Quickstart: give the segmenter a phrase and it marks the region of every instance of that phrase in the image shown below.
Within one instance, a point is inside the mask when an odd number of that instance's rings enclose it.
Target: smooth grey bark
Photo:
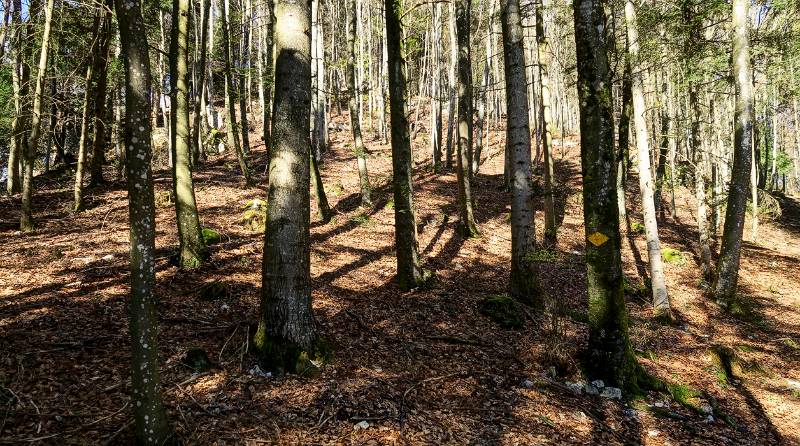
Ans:
[[[651,172],[650,151],[649,144],[650,140],[645,115],[647,111],[644,94],[644,88],[639,57],[639,41],[637,15],[633,2],[628,0],[625,5],[625,17],[627,33],[629,54],[632,64],[636,64],[633,68],[631,75],[632,89],[633,117],[638,153],[639,181],[646,238],[651,284],[653,310],[656,318],[672,319],[670,303],[665,280],[664,268],[662,259],[654,199],[654,190],[653,177]]]
[[[44,6],[45,20],[41,40],[41,46],[31,114],[30,136],[23,154],[23,162],[24,172],[22,188],[22,213],[20,221],[20,231],[25,232],[34,231],[34,223],[32,215],[33,177],[34,164],[41,135],[44,85],[47,75],[50,38],[52,20],[54,4],[54,0],[47,0]]]
[[[21,19],[21,0],[14,0],[14,10],[12,16],[11,26],[13,27],[11,39],[11,54],[13,67],[12,74],[12,86],[14,97],[14,107],[15,113],[12,122],[12,130],[11,145],[9,149],[7,181],[6,187],[7,193],[11,195],[21,191],[22,175],[21,167],[23,154],[26,152],[28,120],[23,113],[23,107],[29,91],[29,68],[26,62],[26,56],[27,41]]]
[[[391,130],[395,227],[395,244],[397,259],[397,280],[401,290],[410,290],[423,284],[424,277],[419,258],[416,219],[413,197],[413,180],[411,146],[407,107],[406,59],[401,21],[404,11],[403,0],[385,0],[385,10],[389,87]]]
[[[129,324],[131,344],[132,393],[136,440],[139,445],[157,446],[175,442],[166,415],[160,392],[157,337],[157,313],[155,289],[155,211],[151,157],[151,71],[146,29],[141,14],[140,0],[116,0],[116,13],[119,24],[125,73],[125,104],[126,116],[124,133],[130,225],[131,296],[129,306]]]
[[[94,56],[95,64],[94,75],[96,79],[93,91],[93,124],[94,130],[92,138],[92,155],[89,167],[90,181],[90,186],[96,186],[104,183],[102,168],[105,160],[107,109],[108,71],[108,56],[111,37],[112,12],[113,0],[107,0],[107,6],[101,26],[98,42],[97,52]]]
[[[478,236],[479,232],[475,221],[473,207],[474,202],[471,189],[471,162],[473,138],[473,84],[472,79],[470,37],[471,9],[471,0],[455,0],[456,16],[456,29],[458,49],[458,96],[457,167],[458,199],[459,200],[460,220],[459,225],[462,235],[469,238]]]
[[[539,119],[544,166],[544,237],[545,245],[555,246],[557,239],[557,234],[554,195],[554,163],[552,141],[552,118],[549,68],[550,60],[550,49],[549,40],[545,33],[542,9],[544,3],[540,1],[536,6],[535,17],[537,46],[538,68],[540,87]]]
[[[578,82],[577,86],[580,109],[581,158],[583,185],[583,201],[586,242],[586,259],[589,302],[589,343],[585,364],[588,374],[620,388],[634,390],[638,389],[638,367],[630,343],[628,332],[628,319],[623,292],[623,279],[620,246],[619,219],[616,190],[616,162],[614,140],[612,83],[608,52],[613,46],[613,35],[609,35],[606,12],[610,7],[608,0],[573,0]]]
[[[356,0],[350,0],[350,6],[348,15],[347,34],[348,53],[347,64],[347,73],[348,87],[350,91],[348,102],[352,134],[354,141],[354,152],[357,158],[362,207],[372,208],[371,190],[371,186],[368,174],[366,159],[367,151],[364,145],[361,131],[360,108],[360,102],[358,98],[360,94],[359,87],[356,83],[356,75],[355,64],[357,56],[357,49],[355,41],[356,29],[356,15],[355,11],[357,6]]]
[[[189,14],[190,0],[173,0],[170,52],[170,86],[171,106],[170,110],[171,142],[173,165],[172,174],[177,226],[180,246],[179,261],[181,267],[189,269],[201,266],[208,253],[202,234],[198,213],[192,175],[192,168],[188,94],[189,90],[188,66],[189,26]]]
[[[303,373],[307,364],[302,358],[311,359],[318,339],[311,303],[310,264],[310,214],[309,187],[311,146],[310,129],[311,95],[311,0],[280,0],[275,3],[275,44],[276,54],[274,111],[272,119],[272,142],[269,171],[268,215],[264,243],[260,320],[254,343],[261,357],[261,363],[272,370]]]
[[[95,15],[93,28],[94,30],[89,52],[93,55],[87,64],[85,78],[85,87],[82,110],[81,129],[77,159],[77,163],[74,186],[74,196],[73,211],[77,212],[82,211],[84,207],[83,198],[83,184],[87,154],[87,150],[89,126],[89,122],[91,118],[91,99],[94,86],[94,72],[95,64],[93,59],[96,57],[97,46],[101,21],[99,11]]]
[[[239,135],[236,122],[236,115],[234,97],[237,90],[235,86],[234,78],[235,74],[232,65],[230,30],[228,0],[221,0],[221,6],[220,17],[223,39],[222,43],[223,49],[223,56],[225,68],[225,83],[226,87],[225,102],[227,114],[226,133],[229,148],[233,149],[237,158],[242,173],[245,179],[245,183],[246,187],[250,187],[252,183],[250,172],[246,159],[246,157],[239,140]]]
[[[211,0],[201,0],[201,22],[200,26],[199,57],[195,67],[197,83],[194,87],[194,92],[195,100],[193,110],[193,115],[191,132],[192,164],[197,165],[205,156],[205,151],[203,145],[201,131],[203,124],[201,116],[203,101],[206,89],[206,68],[208,48],[209,20],[211,9]]]
[[[752,117],[753,89],[752,72],[750,67],[749,18],[750,0],[733,0],[733,73],[736,84],[736,123],[734,140],[732,177],[731,181],[720,253],[717,265],[717,276],[713,288],[714,297],[722,306],[728,308],[735,301],[738,279],[738,274],[748,190],[748,177],[750,173],[752,160]]]
[[[447,132],[445,154],[445,164],[446,168],[452,168],[453,149],[454,141],[457,137],[456,119],[457,107],[457,88],[458,84],[457,77],[458,55],[458,49],[455,0],[449,2],[449,22],[448,20],[450,54],[448,80],[449,81],[448,104],[448,117]]]
[[[694,153],[695,173],[695,197],[697,204],[697,219],[702,276],[706,279],[710,278],[713,270],[708,223],[708,209],[706,201],[706,174],[708,162],[706,139],[701,133],[703,119],[698,91],[696,86],[690,86],[689,99],[692,114],[691,133],[691,139]]]
[[[540,300],[538,270],[531,257],[535,250],[535,230],[531,164],[531,148],[525,51],[519,0],[500,0],[501,25],[502,29],[507,117],[506,137],[507,141],[507,158],[512,160],[512,175],[510,179],[512,196],[511,228],[512,238],[511,269],[509,286],[512,297],[524,302],[535,303]]]

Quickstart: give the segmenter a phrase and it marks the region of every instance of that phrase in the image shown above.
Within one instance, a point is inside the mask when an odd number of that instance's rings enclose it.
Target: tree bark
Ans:
[[[113,0],[108,0],[107,8],[101,26],[97,52],[95,56],[95,64],[94,75],[96,79],[94,87],[93,104],[93,124],[94,130],[92,142],[92,155],[89,169],[91,186],[97,186],[104,183],[102,168],[105,161],[107,109],[108,63],[108,55],[111,37],[111,23],[113,19],[111,11]]]
[[[191,162],[191,148],[188,92],[189,88],[188,75],[189,16],[190,0],[173,0],[170,52],[171,142],[173,165],[172,173],[176,215],[180,247],[179,263],[182,268],[190,269],[200,267],[209,254],[203,238],[198,213],[193,183]]]
[[[637,389],[637,364],[631,348],[628,333],[628,319],[623,292],[617,196],[615,192],[616,170],[614,139],[611,71],[609,67],[608,52],[613,45],[608,33],[606,11],[610,6],[608,0],[573,0],[578,82],[578,99],[580,106],[580,123],[585,233],[587,238],[586,255],[589,307],[589,345],[585,364],[590,376],[624,389]]]
[[[116,0],[116,10],[120,32],[126,84],[126,116],[124,133],[130,222],[131,297],[129,307],[131,346],[132,390],[135,431],[138,444],[154,446],[173,443],[175,440],[168,422],[160,393],[157,338],[157,314],[155,288],[155,210],[151,164],[151,84],[149,51],[146,37],[147,33],[141,14],[141,3],[137,0]]]
[[[536,7],[535,17],[538,58],[538,66],[540,85],[540,121],[541,141],[543,150],[544,166],[544,239],[546,246],[555,246],[557,239],[557,233],[554,197],[554,161],[552,151],[552,119],[549,69],[550,61],[550,55],[549,40],[545,34],[542,9],[544,3],[540,0]]]
[[[32,215],[33,177],[35,160],[41,134],[44,83],[47,76],[50,35],[54,4],[54,0],[46,0],[44,8],[45,21],[41,41],[41,50],[40,54],[32,108],[31,131],[29,139],[23,155],[24,174],[22,188],[22,213],[20,221],[20,231],[25,232],[34,231],[34,223]]]
[[[664,269],[662,259],[654,199],[654,191],[650,160],[649,137],[645,114],[647,110],[644,94],[644,90],[641,67],[639,63],[639,41],[637,15],[633,2],[628,0],[625,6],[625,14],[629,55],[632,63],[636,63],[631,79],[634,124],[638,151],[639,181],[641,196],[650,273],[654,317],[670,320],[672,319],[670,303],[666,285]]]
[[[260,320],[254,343],[260,354],[262,364],[272,370],[303,373],[307,364],[303,359],[311,359],[318,339],[311,303],[309,234],[310,224],[309,186],[311,87],[311,0],[278,0],[275,4],[275,44],[276,54],[274,112],[273,116],[268,199],[268,217],[264,242]]]
[[[524,38],[519,0],[500,0],[501,23],[503,38],[503,46],[507,116],[507,158],[512,160],[513,176],[510,180],[512,196],[511,228],[512,236],[511,270],[509,287],[511,296],[523,302],[536,303],[540,300],[539,278],[536,265],[530,257],[535,251],[535,230],[531,164],[531,148],[525,51],[523,42]]]
[[[457,177],[459,197],[460,221],[459,225],[462,235],[469,238],[479,235],[478,229],[475,223],[473,208],[473,200],[471,188],[471,164],[473,133],[473,118],[471,52],[470,44],[471,0],[455,0],[456,16],[456,29],[458,49],[458,112]]]
[[[206,75],[207,47],[209,21],[211,0],[202,0],[201,13],[199,52],[199,59],[196,65],[197,85],[194,86],[194,92],[195,100],[194,104],[190,144],[192,148],[192,164],[196,165],[203,159],[205,154],[203,146],[201,130],[203,124],[201,115],[204,95],[206,90]]]
[[[236,116],[235,105],[233,96],[237,90],[234,81],[234,74],[232,66],[230,31],[228,0],[221,0],[221,9],[220,16],[223,39],[222,45],[225,70],[225,79],[226,91],[225,98],[227,114],[227,123],[226,134],[229,148],[233,149],[238,160],[240,168],[245,179],[245,184],[247,188],[253,185],[245,155],[239,141],[239,136],[236,121]]]
[[[91,99],[93,94],[95,77],[94,76],[95,60],[98,56],[97,55],[101,22],[99,10],[97,11],[94,19],[92,43],[90,45],[90,53],[92,56],[87,64],[85,78],[85,86],[82,112],[81,127],[74,187],[74,196],[73,211],[77,212],[82,211],[84,207],[83,198],[83,187],[87,150],[89,126],[89,122],[91,118]]]
[[[750,68],[749,31],[749,0],[733,0],[733,74],[736,80],[736,124],[734,142],[734,157],[731,182],[721,247],[717,267],[717,277],[713,288],[716,300],[724,307],[728,308],[736,296],[740,255],[745,213],[748,191],[748,177],[751,166],[752,134],[752,107],[753,91],[752,72]]]
[[[354,141],[354,151],[357,159],[362,206],[366,208],[372,208],[371,187],[367,169],[366,158],[367,152],[362,139],[360,115],[359,87],[356,83],[356,73],[355,66],[357,54],[357,50],[355,41],[356,27],[356,17],[355,10],[357,6],[356,0],[350,0],[350,9],[348,18],[347,31],[348,56],[347,63],[347,74],[348,86],[350,91],[348,102],[352,134]]]
[[[424,283],[423,271],[420,265],[417,236],[416,215],[413,199],[413,175],[411,163],[411,149],[407,105],[406,59],[401,21],[404,11],[403,0],[385,0],[385,11],[390,103],[391,134],[395,221],[395,240],[397,260],[397,280],[401,290],[409,290],[417,287]]]

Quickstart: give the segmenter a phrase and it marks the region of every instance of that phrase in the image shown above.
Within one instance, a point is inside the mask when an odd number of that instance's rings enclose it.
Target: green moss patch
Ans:
[[[494,321],[504,328],[515,329],[521,329],[524,324],[523,312],[516,301],[510,297],[505,295],[498,295],[494,296],[489,296],[480,301],[479,306],[480,312]]]
[[[330,361],[332,354],[332,348],[324,338],[318,337],[313,343],[311,348],[305,349],[298,345],[288,341],[271,337],[265,334],[263,327],[259,327],[253,339],[253,344],[258,356],[260,365],[266,370],[280,374],[295,374],[312,377],[319,375],[322,366]]]
[[[214,245],[221,242],[221,235],[216,230],[209,228],[202,228],[202,237],[206,246]]]
[[[670,264],[678,266],[684,266],[687,262],[684,254],[680,251],[673,248],[667,248],[662,248],[662,257],[664,261]]]
[[[243,209],[243,211],[239,221],[242,226],[253,232],[264,232],[267,220],[267,210],[268,206],[266,201],[257,198],[247,202]]]

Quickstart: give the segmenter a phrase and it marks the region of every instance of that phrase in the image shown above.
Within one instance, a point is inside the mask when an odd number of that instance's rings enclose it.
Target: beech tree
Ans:
[[[190,111],[188,97],[189,85],[188,56],[189,34],[189,0],[173,0],[171,41],[170,46],[170,59],[171,133],[171,147],[173,163],[172,175],[177,225],[180,245],[179,262],[183,268],[198,268],[208,255],[199,220],[192,175],[192,146],[189,115]]]
[[[357,55],[355,40],[356,32],[356,13],[357,3],[355,0],[351,0],[348,16],[347,37],[349,53],[349,57],[347,63],[347,71],[348,87],[350,91],[348,102],[350,114],[351,129],[354,142],[354,152],[357,158],[362,206],[368,208],[372,207],[371,188],[370,182],[367,170],[366,155],[367,155],[361,132],[360,109],[360,102],[358,99],[360,87],[356,82],[356,72],[355,67]]]
[[[385,12],[390,104],[394,210],[395,220],[395,244],[397,259],[397,280],[401,290],[410,290],[424,283],[424,276],[419,257],[417,236],[416,217],[413,195],[413,182],[411,160],[411,146],[407,107],[406,63],[401,18],[404,12],[403,0],[385,0]]]
[[[732,20],[733,62],[733,76],[735,80],[736,92],[735,130],[734,139],[732,174],[722,240],[713,291],[715,299],[725,307],[730,307],[736,296],[743,229],[752,159],[751,157],[753,124],[752,119],[753,88],[752,73],[750,61],[749,22],[750,0],[734,0]]]
[[[267,221],[264,242],[260,319],[254,342],[264,365],[274,370],[301,373],[312,367],[318,337],[311,305],[309,237],[310,222],[309,186],[311,147],[310,128],[311,93],[311,0],[278,0],[275,4],[275,50],[276,54],[274,112],[272,117]]]
[[[156,297],[155,290],[155,209],[151,164],[151,122],[149,118],[151,111],[151,69],[147,37],[141,13],[141,3],[137,0],[115,0],[116,14],[119,25],[125,74],[125,106],[126,114],[124,134],[125,145],[130,228],[130,277],[131,295],[129,303],[133,408],[137,443],[145,445],[163,445],[174,441],[160,393],[160,381],[158,361]]]
[[[608,52],[611,46],[606,11],[609,7],[608,0],[573,0],[578,82],[577,87],[580,101],[581,167],[583,182],[583,203],[586,244],[587,281],[589,300],[589,339],[588,354],[585,362],[590,375],[623,388],[635,388],[637,384],[637,367],[628,336],[628,319],[623,292],[618,211],[616,189],[616,162],[614,140],[611,70],[609,65]]]
[[[518,0],[500,0],[501,23],[503,38],[503,49],[505,72],[507,115],[508,122],[506,133],[508,149],[511,155],[513,170],[511,185],[512,197],[511,205],[512,247],[511,259],[510,292],[513,297],[526,302],[536,302],[539,298],[538,274],[535,263],[531,261],[531,255],[535,249],[535,233],[531,164],[531,150],[527,88],[526,67],[520,6]]]

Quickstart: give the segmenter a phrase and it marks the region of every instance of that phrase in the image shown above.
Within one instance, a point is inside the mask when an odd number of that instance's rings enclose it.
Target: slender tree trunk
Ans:
[[[116,10],[120,32],[126,79],[126,115],[124,135],[126,151],[130,223],[131,298],[129,303],[133,408],[137,443],[154,446],[175,443],[171,429],[168,423],[160,392],[157,337],[157,314],[155,288],[155,211],[151,162],[151,123],[149,119],[151,111],[151,71],[145,27],[141,14],[141,6],[138,0],[116,0]]]
[[[237,90],[234,84],[234,72],[232,66],[232,62],[230,32],[228,0],[221,0],[221,10],[220,15],[223,40],[222,44],[224,57],[226,92],[225,98],[227,114],[227,123],[226,134],[229,148],[233,149],[238,160],[247,187],[253,185],[245,155],[239,141],[239,135],[236,123],[236,114],[234,100],[233,96]]]
[[[91,100],[93,93],[95,76],[93,75],[96,65],[95,60],[97,56],[101,20],[99,11],[95,13],[92,42],[90,46],[90,54],[94,54],[87,63],[85,78],[85,85],[81,124],[81,129],[77,160],[74,189],[74,198],[73,211],[77,212],[82,211],[84,207],[83,198],[83,187],[87,150],[89,126],[89,122],[91,118]]]
[[[578,82],[578,101],[580,105],[580,123],[585,233],[587,238],[586,255],[589,304],[589,342],[586,366],[590,376],[603,379],[607,383],[625,389],[637,389],[637,364],[631,348],[628,333],[628,320],[623,291],[617,197],[615,192],[616,166],[614,139],[611,71],[607,54],[613,43],[608,35],[606,10],[610,8],[609,2],[604,0],[573,0]]]
[[[458,47],[456,25],[456,15],[455,0],[449,3],[449,20],[448,25],[450,41],[450,55],[449,74],[448,78],[449,82],[449,91],[448,122],[446,143],[445,156],[445,165],[448,169],[452,167],[452,160],[454,139],[457,138],[456,119],[457,101],[456,103],[457,84]]]
[[[458,45],[458,115],[457,176],[459,196],[460,222],[460,232],[466,237],[476,237],[479,233],[474,219],[473,206],[473,199],[471,189],[471,162],[470,155],[472,151],[473,127],[471,51],[470,44],[471,0],[455,0],[457,41]]]
[[[206,69],[208,32],[211,0],[202,0],[201,5],[201,15],[199,51],[199,58],[195,68],[197,80],[197,84],[193,86],[194,92],[194,101],[192,125],[190,142],[192,150],[192,164],[196,165],[204,158],[203,137],[201,130],[203,124],[201,115],[204,95],[206,88]]]
[[[519,0],[500,0],[501,20],[505,74],[505,87],[508,125],[506,130],[508,158],[512,160],[513,175],[511,179],[512,205],[511,225],[512,239],[510,286],[510,295],[523,302],[536,303],[540,298],[538,272],[535,263],[530,260],[535,250],[535,231],[531,163],[531,148],[525,51],[523,42],[524,38]]]
[[[333,216],[333,213],[330,207],[325,190],[324,185],[319,168],[319,163],[315,155],[312,150],[310,162],[311,162],[310,171],[312,185],[317,203],[317,208],[320,219],[323,223],[329,223]]]
[[[441,29],[442,23],[441,19],[442,15],[442,11],[441,4],[432,5],[432,56],[433,60],[432,64],[431,87],[431,127],[430,134],[433,165],[433,171],[438,174],[441,170],[442,146],[442,67],[442,34]]]
[[[264,365],[274,370],[301,373],[305,372],[313,356],[318,337],[311,304],[309,234],[310,226],[309,186],[311,147],[310,133],[311,75],[311,0],[278,0],[275,5],[275,46],[277,56],[275,70],[275,91],[270,164],[269,205],[264,245],[260,320],[254,343],[260,354]]]
[[[27,43],[23,32],[24,28],[21,21],[21,0],[14,0],[14,8],[11,25],[13,27],[11,41],[11,56],[13,60],[12,79],[12,86],[14,98],[14,116],[12,123],[11,145],[9,151],[6,191],[10,195],[20,192],[21,188],[21,159],[25,150],[27,125],[28,121],[23,114],[23,102],[28,95],[28,83],[29,70],[24,57],[26,53],[25,47]]]
[[[638,151],[639,179],[650,273],[654,314],[656,318],[672,319],[670,302],[666,286],[664,270],[662,259],[654,199],[654,192],[650,161],[649,138],[645,113],[647,112],[641,68],[639,64],[639,43],[637,15],[633,2],[628,0],[625,7],[625,13],[629,54],[632,63],[637,63],[636,69],[632,74],[631,80],[634,124]]]
[[[94,130],[92,142],[92,156],[90,166],[90,185],[97,186],[104,183],[102,168],[105,162],[106,128],[108,77],[108,55],[111,37],[111,23],[113,19],[111,11],[113,0],[108,0],[107,8],[101,26],[97,52],[95,56],[95,67],[94,74],[96,81],[94,86],[93,109],[93,122]]]
[[[200,267],[208,253],[202,234],[198,213],[192,176],[191,157],[191,137],[190,133],[188,92],[189,88],[188,75],[189,18],[190,0],[173,0],[170,54],[171,138],[172,157],[174,161],[172,170],[176,217],[180,246],[180,257],[179,262],[182,268],[192,269]]]
[[[401,21],[404,11],[403,0],[385,0],[386,30],[390,106],[395,222],[395,240],[397,259],[397,280],[401,290],[410,290],[424,283],[424,276],[419,259],[415,208],[413,200],[413,175],[411,163],[411,146],[407,108],[406,59]]]
[[[41,134],[44,83],[47,76],[50,35],[54,4],[54,0],[46,0],[44,7],[45,21],[41,41],[41,50],[40,54],[32,108],[31,131],[23,159],[24,173],[22,189],[22,213],[20,223],[21,232],[29,232],[34,230],[34,222],[32,216],[32,205],[34,164]]]
[[[550,58],[549,40],[545,34],[542,12],[543,4],[541,0],[536,6],[535,13],[539,79],[541,88],[540,93],[540,125],[544,162],[544,186],[545,190],[544,201],[544,240],[546,246],[555,246],[557,233],[554,197],[554,161],[552,151],[552,123],[551,100],[549,72]]]
[[[632,82],[631,62],[626,54],[624,65],[624,69],[622,83],[621,113],[618,125],[618,147],[617,158],[616,189],[618,208],[618,212],[620,220],[627,220],[626,199],[625,191],[627,180],[628,161],[630,130],[630,122],[633,111]],[[626,34],[625,41],[626,53],[628,53],[630,45]]]
[[[720,254],[717,266],[717,275],[714,287],[714,295],[717,301],[727,308],[735,301],[745,213],[748,191],[748,175],[751,167],[752,133],[752,107],[753,91],[752,72],[750,68],[749,31],[749,0],[733,0],[733,74],[736,81],[736,120],[733,169]]]
[[[355,64],[357,55],[355,39],[356,27],[356,16],[355,11],[357,4],[355,0],[350,0],[350,8],[347,27],[347,40],[348,46],[347,73],[348,85],[350,92],[348,102],[350,113],[351,128],[354,141],[354,151],[357,158],[360,186],[362,207],[372,208],[371,191],[371,187],[367,169],[366,159],[367,151],[362,140],[360,114],[360,101],[358,101],[359,91],[359,87],[356,83],[356,75]]]

